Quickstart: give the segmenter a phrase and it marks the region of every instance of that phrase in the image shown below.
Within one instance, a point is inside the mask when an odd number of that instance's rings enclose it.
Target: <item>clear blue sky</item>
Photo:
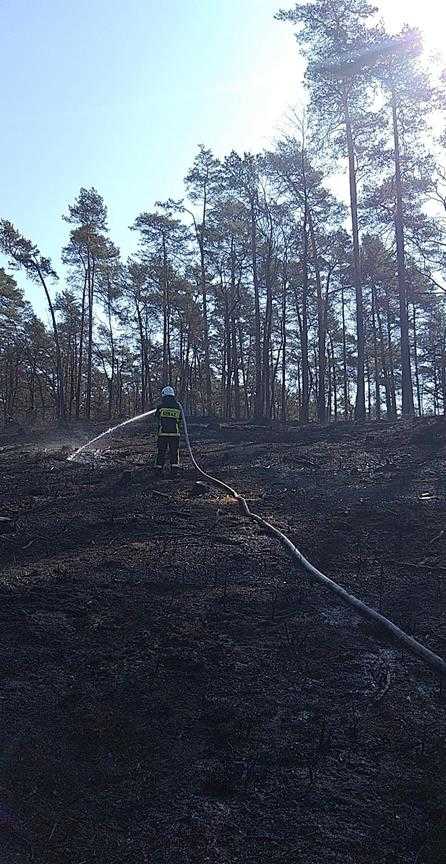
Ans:
[[[182,195],[182,180],[200,143],[212,147],[218,156],[234,149],[261,150],[285,127],[287,110],[301,100],[302,66],[298,60],[292,27],[273,19],[277,9],[294,5],[292,0],[0,0],[1,67],[0,216],[6,217],[50,255],[63,280],[59,254],[69,227],[60,219],[82,186],[96,186],[109,207],[111,235],[126,257],[136,241],[128,227],[141,210],[153,208],[154,201]],[[443,43],[443,27],[439,27],[437,0],[381,0],[381,7],[391,25],[398,26],[404,18],[422,27],[431,45]],[[46,310],[40,292],[27,284],[26,291],[40,314]]]
[[[291,27],[273,20],[281,0],[72,0],[0,0],[2,131],[0,137],[0,215],[11,220],[50,256],[61,277],[60,250],[69,227],[60,219],[81,186],[95,185],[109,206],[111,236],[127,255],[136,239],[127,227],[141,210],[153,207],[155,200],[182,195],[182,180],[200,142],[212,147],[220,156],[231,149],[260,149],[278,133],[288,107],[298,100],[300,73]],[[45,308],[38,291],[28,285],[26,290],[39,312]]]

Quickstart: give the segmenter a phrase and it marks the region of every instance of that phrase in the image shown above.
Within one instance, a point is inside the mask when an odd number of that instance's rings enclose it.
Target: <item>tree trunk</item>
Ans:
[[[439,402],[438,385],[437,357],[436,354],[435,346],[436,345],[432,344],[432,358],[433,380],[433,392],[434,412],[434,416],[437,416],[439,412],[438,409]]]
[[[113,413],[114,388],[115,382],[115,344],[112,321],[111,298],[111,285],[109,279],[107,281],[107,313],[109,329],[110,351],[110,358],[111,370],[109,382],[109,395],[108,416],[110,420]]]
[[[302,372],[302,407],[301,420],[304,424],[309,422],[309,401],[310,397],[309,382],[308,330],[308,286],[309,282],[308,265],[308,234],[307,230],[308,218],[308,208],[306,200],[305,202],[303,233],[303,274],[302,297],[301,344]]]
[[[273,304],[272,297],[272,269],[271,265],[272,251],[272,221],[270,218],[270,230],[268,240],[268,250],[266,258],[265,267],[266,299],[265,313],[263,330],[262,373],[262,416],[269,416],[271,404],[270,395],[270,353],[271,349],[272,317]]]
[[[365,399],[365,383],[364,379],[365,361],[365,350],[364,317],[360,252],[358,210],[358,199],[355,152],[353,134],[347,93],[345,89],[344,94],[344,118],[347,143],[349,172],[350,200],[352,226],[354,273],[354,283],[356,299],[357,356],[357,388],[355,410],[355,419],[363,420],[366,414]]]
[[[444,332],[442,336],[441,351],[441,387],[442,393],[443,411],[443,415],[446,416],[446,332]]]
[[[366,370],[367,392],[367,414],[370,419],[372,414],[371,405],[371,383],[370,366],[370,362],[369,353],[367,350],[366,355]]]
[[[86,294],[87,292],[87,274],[85,274],[82,296],[81,313],[79,344],[78,369],[76,392],[75,415],[78,420],[80,416],[81,393],[82,389],[83,355],[85,321]]]
[[[387,285],[385,289],[386,301],[386,311],[387,331],[388,353],[389,358],[390,380],[392,407],[392,416],[397,417],[396,393],[394,360],[393,355],[393,349],[392,330],[390,316],[390,306]]]
[[[344,292],[344,287],[342,284],[341,289],[342,324],[343,363],[343,384],[344,406],[344,415],[345,419],[349,419],[350,415],[349,382],[348,384],[347,356],[346,341],[345,301]]]
[[[205,370],[206,408],[207,413],[211,413],[213,409],[212,402],[211,368],[210,365],[210,347],[209,336],[208,313],[207,286],[206,260],[205,245],[205,237],[207,213],[207,189],[205,184],[204,189],[203,202],[202,225],[200,230],[196,225],[197,238],[199,246],[202,302],[203,330],[203,342],[204,348]]]
[[[256,418],[261,418],[262,414],[262,374],[261,365],[262,361],[261,352],[261,333],[260,310],[260,301],[258,277],[257,262],[257,235],[256,214],[255,199],[251,197],[250,207],[251,217],[251,243],[252,271],[254,292],[255,310],[255,320],[254,324],[255,340],[255,395],[254,399],[255,413]]]
[[[334,342],[330,333],[329,338],[331,349],[332,364],[333,386],[333,396],[334,418],[336,423],[338,419],[338,396],[337,387],[338,389],[337,377],[336,362],[334,348]]]
[[[325,391],[326,379],[326,317],[325,306],[322,291],[322,283],[313,221],[311,211],[309,211],[309,219],[308,219],[312,250],[313,263],[315,274],[317,301],[318,337],[318,380],[317,403],[317,414],[319,422],[323,424],[326,420],[326,395]]]
[[[379,337],[381,361],[381,364],[383,372],[385,392],[387,417],[391,417],[393,413],[392,394],[392,390],[387,366],[386,351],[385,347],[381,314],[379,307],[377,293],[375,306]]]
[[[140,371],[141,393],[141,411],[144,412],[145,410],[147,398],[146,387],[146,378],[145,369],[146,365],[145,350],[145,338],[141,310],[138,302],[135,298],[135,308],[137,316],[139,338],[140,344]]]
[[[333,390],[332,389],[332,360],[331,355],[330,348],[328,348],[328,361],[327,365],[328,379],[328,401],[327,399],[328,410],[326,414],[325,420],[330,422],[333,414],[332,409]]]
[[[287,261],[285,258],[282,288],[282,304],[281,327],[282,353],[281,384],[281,420],[285,425],[287,422],[287,405],[286,382],[287,347],[287,285],[288,281],[287,266]]]
[[[416,317],[416,306],[414,302],[412,306],[413,314],[413,322],[414,344],[414,359],[415,377],[418,409],[418,411],[420,418],[423,414],[423,409],[421,392],[419,371],[418,354],[417,322]]]
[[[88,334],[87,357],[87,381],[86,404],[86,416],[88,420],[91,418],[92,384],[92,360],[93,338],[93,315],[94,293],[94,265],[91,259],[90,251],[88,249],[87,280],[88,306]]]
[[[60,345],[58,328],[54,308],[48,288],[45,280],[39,266],[35,265],[41,283],[45,293],[52,323],[53,335],[55,346],[56,355],[57,401],[57,415],[59,419],[64,419],[65,415],[65,405],[64,382],[62,355]]]
[[[168,261],[165,235],[163,234],[162,240],[163,260],[163,369],[163,386],[171,383],[171,368],[170,345],[170,291],[168,271]]]
[[[241,408],[240,392],[239,369],[237,343],[237,332],[235,315],[232,313],[230,326],[231,328],[230,336],[231,344],[232,362],[234,385],[234,410],[236,419],[240,418]]]
[[[248,379],[245,365],[244,356],[244,350],[243,337],[242,326],[240,322],[238,324],[238,338],[240,349],[240,367],[241,371],[245,405],[246,417],[248,420],[250,416],[249,400],[248,393]]]
[[[378,350],[377,330],[376,325],[376,300],[375,289],[372,285],[371,293],[372,299],[372,320],[373,342],[374,375],[375,379],[375,411],[377,419],[381,419],[381,400],[380,377]]]
[[[392,107],[394,142],[395,176],[396,205],[395,216],[395,229],[397,256],[398,284],[401,337],[402,400],[402,414],[406,417],[414,417],[414,407],[410,352],[408,311],[407,306],[407,287],[405,253],[404,218],[403,192],[397,106],[395,93],[392,98]]]

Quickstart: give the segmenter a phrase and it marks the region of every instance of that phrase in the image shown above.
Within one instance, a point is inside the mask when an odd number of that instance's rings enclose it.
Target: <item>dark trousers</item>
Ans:
[[[171,466],[179,466],[179,449],[180,437],[176,435],[172,436],[164,436],[160,435],[158,438],[158,449],[156,461],[156,465],[159,467],[164,467],[167,452],[169,452],[169,457]]]

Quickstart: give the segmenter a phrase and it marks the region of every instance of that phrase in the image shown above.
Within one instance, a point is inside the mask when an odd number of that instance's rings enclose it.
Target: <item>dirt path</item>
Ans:
[[[13,444],[0,449],[1,662],[0,863],[195,864],[225,862],[324,864],[418,864],[445,861],[432,845],[416,857],[435,825],[444,819],[445,737],[446,698],[433,676],[297,571],[277,544],[240,515],[235,504],[187,476],[177,483],[157,479],[147,467],[147,444],[138,430],[107,442],[101,458],[90,465],[68,463],[61,442]],[[313,562],[445,657],[446,441],[443,424],[429,421],[408,425],[296,430],[285,436],[260,430],[229,429],[200,438],[198,453],[206,467],[244,492],[256,510],[282,528]]]

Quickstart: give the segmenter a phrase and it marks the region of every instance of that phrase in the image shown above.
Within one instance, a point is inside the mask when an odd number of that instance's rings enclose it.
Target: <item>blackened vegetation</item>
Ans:
[[[63,442],[11,444],[0,450],[1,662],[0,861],[10,864],[189,862],[342,862],[346,864],[444,861],[445,694],[436,678],[296,569],[277,544],[240,516],[235,504],[187,476],[173,483],[155,478],[147,466],[147,441],[129,432],[107,443],[101,459],[89,464],[67,463]],[[245,493],[253,508],[282,528],[309,557],[342,584],[442,655],[446,654],[445,474],[446,446],[443,420],[417,423],[301,430],[284,433],[242,427],[227,430],[199,443],[198,452],[207,467]]]

